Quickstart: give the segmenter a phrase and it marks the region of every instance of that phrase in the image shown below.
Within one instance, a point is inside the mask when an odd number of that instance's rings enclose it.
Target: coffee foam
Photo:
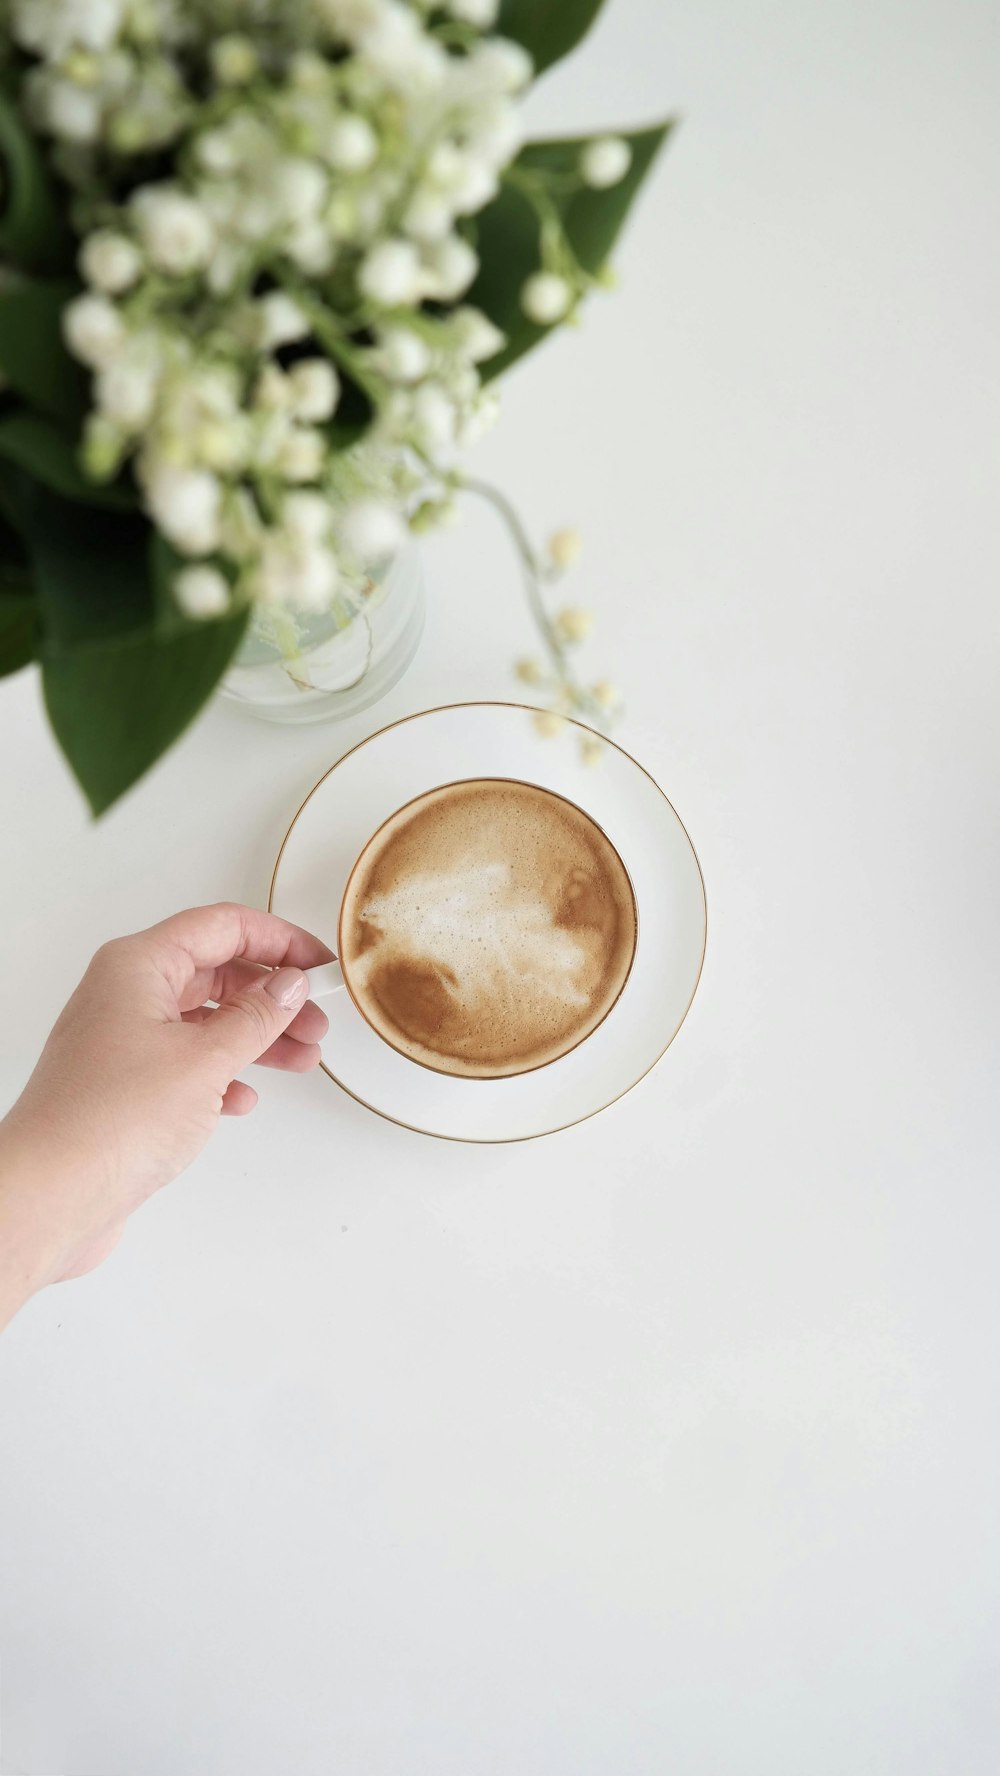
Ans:
[[[341,921],[342,961],[350,987],[372,1023],[394,1046],[434,1067],[474,1076],[495,1076],[541,1065],[575,1044],[604,1017],[626,978],[635,943],[635,912],[630,883],[616,852],[592,821],[573,805],[534,786],[499,780],[476,780],[435,790],[403,809],[376,834],[351,875]]]

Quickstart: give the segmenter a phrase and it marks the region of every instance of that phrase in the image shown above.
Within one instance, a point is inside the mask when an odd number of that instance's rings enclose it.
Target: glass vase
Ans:
[[[264,720],[282,723],[310,723],[349,717],[378,700],[396,684],[413,659],[422,632],[425,610],[424,584],[418,551],[412,545],[401,551],[384,573],[366,583],[358,610],[336,609],[316,615],[260,607],[253,615],[247,632],[220,686],[222,694]]]

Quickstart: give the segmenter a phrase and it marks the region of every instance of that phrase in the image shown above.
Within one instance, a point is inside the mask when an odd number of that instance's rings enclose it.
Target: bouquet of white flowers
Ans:
[[[255,606],[304,613],[357,610],[368,575],[396,551],[404,535],[446,517],[462,478],[457,457],[496,418],[496,376],[567,317],[603,274],[608,252],[668,125],[625,135],[523,144],[521,101],[531,81],[584,35],[602,0],[5,0],[0,18],[0,674],[38,659],[53,729],[96,812],[136,780],[197,712],[225,669]],[[569,705],[583,707],[565,653],[583,630],[582,612],[550,617],[536,598],[552,679]]]

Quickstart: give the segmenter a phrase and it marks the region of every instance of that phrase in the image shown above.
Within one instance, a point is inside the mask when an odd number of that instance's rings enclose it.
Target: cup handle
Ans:
[[[309,997],[313,1000],[318,1000],[344,989],[344,979],[339,962],[335,960],[327,964],[318,966],[304,971],[310,984]]]

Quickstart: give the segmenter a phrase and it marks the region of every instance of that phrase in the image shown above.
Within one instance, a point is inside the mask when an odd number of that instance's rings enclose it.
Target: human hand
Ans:
[[[222,1115],[245,1115],[257,1102],[255,1089],[235,1076],[252,1061],[298,1073],[317,1066],[327,1016],[310,1001],[304,969],[331,959],[320,940],[279,918],[245,907],[226,903],[182,912],[145,931],[103,945],[58,1019],[21,1097],[0,1127],[0,1326],[42,1284],[81,1274],[101,1261],[119,1240],[127,1216],[154,1191],[182,1171],[201,1150]]]

